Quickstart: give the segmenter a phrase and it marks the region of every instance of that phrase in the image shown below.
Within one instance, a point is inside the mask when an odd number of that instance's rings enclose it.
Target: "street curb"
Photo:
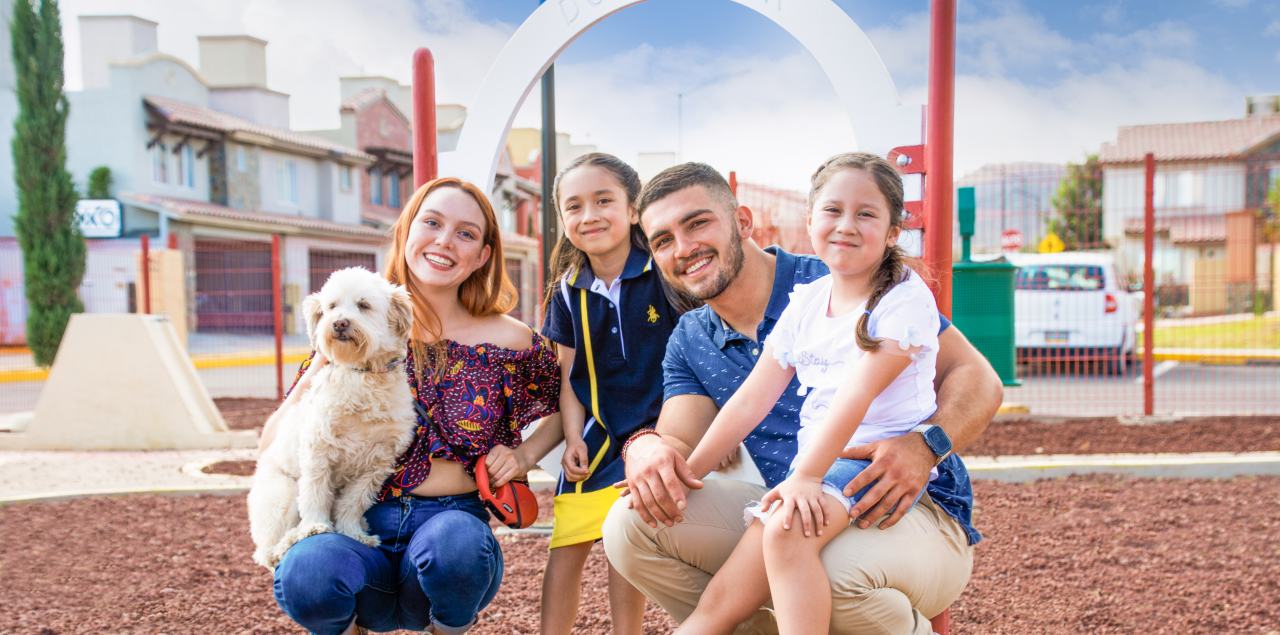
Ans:
[[[1009,482],[1025,482],[1048,478],[1055,478],[1086,474],[1115,474],[1140,478],[1185,478],[1202,479],[1231,478],[1245,476],[1280,476],[1280,452],[1251,452],[1243,453],[1073,455],[977,457],[964,457],[965,464],[971,478]]]
[[[196,370],[234,367],[274,365],[276,359],[274,355],[262,355],[240,356],[217,354],[190,356]],[[7,383],[45,381],[49,373],[49,369],[39,368],[25,368],[21,369],[0,371],[0,383]],[[306,353],[299,353],[283,354],[282,359],[282,364],[289,365],[300,364],[310,356],[310,351]]]

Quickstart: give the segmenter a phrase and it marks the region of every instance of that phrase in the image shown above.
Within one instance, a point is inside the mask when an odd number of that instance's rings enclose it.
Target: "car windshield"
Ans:
[[[1018,268],[1015,286],[1017,290],[1093,291],[1104,287],[1104,275],[1102,267],[1081,265],[1029,265]]]

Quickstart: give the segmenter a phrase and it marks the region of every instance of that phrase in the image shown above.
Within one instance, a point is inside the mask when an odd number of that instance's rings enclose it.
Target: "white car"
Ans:
[[[1136,349],[1136,326],[1140,309],[1117,269],[1114,256],[1106,253],[1062,252],[1051,254],[1007,254],[1008,260],[1018,267],[1015,279],[1015,343],[1019,360],[1041,359],[1103,362],[1108,373],[1123,374]]]

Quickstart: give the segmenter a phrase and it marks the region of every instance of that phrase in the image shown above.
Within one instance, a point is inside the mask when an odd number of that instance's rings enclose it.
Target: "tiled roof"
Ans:
[[[369,87],[354,94],[341,102],[340,111],[357,111],[384,98],[385,94],[384,89],[377,87]]]
[[[375,158],[359,150],[341,145],[315,135],[264,125],[226,113],[170,99],[148,96],[144,100],[159,111],[169,121],[226,133],[240,131],[259,135],[295,145],[371,161]]]
[[[287,225],[324,232],[341,233],[365,237],[386,238],[387,234],[381,230],[361,225],[353,225],[310,217],[257,211],[248,211],[208,202],[126,192],[120,192],[118,197],[126,203],[140,204],[147,207],[160,208],[182,216],[202,216],[266,224]]]
[[[1155,217],[1154,226],[1157,233],[1169,232],[1171,242],[1178,244],[1213,243],[1225,242],[1227,237],[1226,217],[1221,214],[1190,215]],[[1125,232],[1132,234],[1142,234],[1145,220],[1141,217],[1131,217],[1125,219]]]
[[[1119,128],[1116,142],[1102,144],[1100,159],[1102,163],[1130,163],[1143,161],[1146,153],[1153,152],[1157,161],[1228,159],[1237,158],[1280,134],[1280,114],[1224,121],[1129,126]]]

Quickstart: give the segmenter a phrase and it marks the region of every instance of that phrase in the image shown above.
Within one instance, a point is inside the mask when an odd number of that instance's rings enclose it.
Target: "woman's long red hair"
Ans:
[[[387,259],[386,278],[392,283],[402,285],[409,291],[414,308],[413,340],[421,344],[434,344],[442,340],[442,327],[438,314],[426,301],[409,269],[405,250],[411,227],[425,198],[433,191],[446,187],[456,188],[470,195],[481,209],[485,220],[483,243],[490,247],[490,255],[486,263],[470,275],[459,288],[459,301],[470,314],[477,317],[507,313],[517,305],[518,294],[506,275],[501,237],[495,213],[488,199],[480,189],[473,185],[455,178],[438,178],[418,188],[403,209],[395,227],[392,242]]]

